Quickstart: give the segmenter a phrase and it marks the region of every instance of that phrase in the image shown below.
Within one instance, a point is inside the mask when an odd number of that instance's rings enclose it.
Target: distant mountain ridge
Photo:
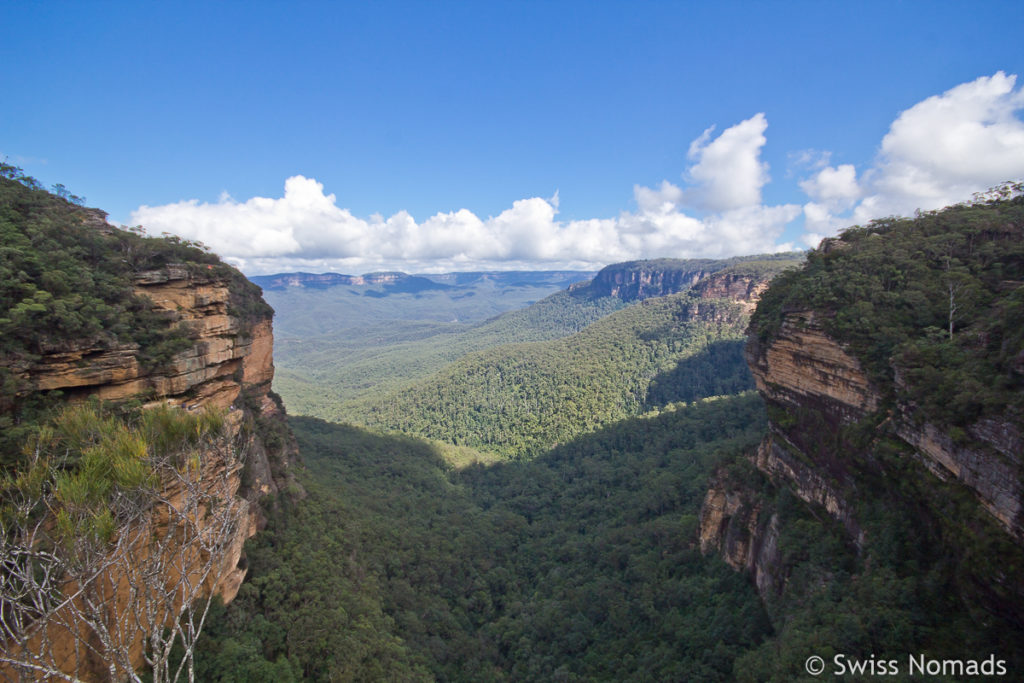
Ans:
[[[509,287],[551,285],[566,287],[575,282],[588,279],[594,275],[593,271],[556,270],[552,271],[481,271],[432,274],[409,274],[402,272],[376,272],[359,275],[351,275],[335,273],[321,273],[293,272],[249,277],[251,281],[267,290],[280,290],[292,287],[323,289],[338,286],[382,286],[404,292],[414,292],[434,289],[439,290],[489,283],[499,286]]]
[[[324,289],[337,286],[380,286],[397,291],[412,292],[434,289],[446,289],[450,286],[426,278],[399,272],[376,272],[356,276],[336,273],[326,273],[318,274],[301,272],[259,276],[253,276],[248,279],[266,290],[279,290],[295,287],[315,289]]]
[[[743,264],[751,266],[762,263],[765,272],[779,262],[802,258],[802,252],[786,252],[788,253],[754,255],[722,259],[683,259],[667,258],[631,261],[606,266],[588,283],[580,283],[570,287],[575,296],[584,293],[594,298],[605,297],[615,297],[627,302],[640,301],[650,298],[665,296],[683,291],[695,285],[714,273]]]

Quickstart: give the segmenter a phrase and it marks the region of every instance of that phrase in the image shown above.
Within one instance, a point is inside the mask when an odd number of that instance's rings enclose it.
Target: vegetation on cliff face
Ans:
[[[909,218],[883,219],[848,230],[809,253],[804,267],[777,278],[761,302],[750,326],[764,340],[776,332],[788,310],[813,310],[824,314],[822,324],[832,337],[843,341],[889,398],[899,398],[920,407],[920,417],[960,428],[986,416],[1005,415],[1024,425],[1024,187],[1019,183],[1004,186],[969,203]]]
[[[34,429],[25,447],[26,463],[20,470],[0,474],[0,566],[5,574],[0,584],[0,676],[5,680],[46,679],[82,680],[101,675],[120,680],[141,680],[135,670],[145,664],[153,682],[192,679],[194,646],[204,624],[213,588],[228,569],[223,557],[242,520],[244,502],[236,497],[234,480],[243,457],[224,428],[224,416],[210,412],[194,414],[172,407],[115,411],[93,403],[65,407],[50,420]]]
[[[80,206],[38,187],[33,179],[18,176],[16,168],[5,165],[0,168],[0,237],[3,247],[0,264],[0,343],[6,365],[20,360],[30,362],[47,349],[75,343],[96,344],[143,343],[148,352],[160,356],[163,344],[175,348],[174,334],[149,315],[146,303],[133,295],[130,278],[134,264],[152,263],[151,259],[141,256],[140,249],[145,242],[139,235],[109,228],[102,212]]]
[[[799,362],[773,378],[770,365],[754,367],[765,387],[772,437],[765,443],[771,457],[789,457],[793,463],[772,469],[782,497],[769,494],[763,481],[741,486],[768,513],[794,509],[791,491],[806,500],[828,501],[828,508],[809,506],[820,520],[832,515],[843,522],[780,524],[780,573],[788,578],[779,596],[769,604],[783,655],[766,667],[766,644],[736,665],[756,679],[784,678],[810,650],[854,654],[863,659],[884,649],[965,660],[994,653],[1017,673],[1024,665],[1020,639],[1024,623],[1024,554],[1019,535],[1020,435],[1024,422],[1024,201],[1021,184],[1010,184],[966,204],[905,219],[888,219],[849,229],[810,253],[805,266],[777,277],[752,316],[750,353],[758,362],[779,351],[779,339],[800,347],[800,321],[812,319],[867,372],[874,395],[870,408],[849,406],[828,398],[808,380],[802,389]],[[808,551],[830,530],[835,540],[828,555]],[[928,423],[928,452],[914,433]],[[843,371],[861,373],[853,360]],[[979,425],[995,425],[979,437]]]
[[[170,325],[147,298],[133,292],[136,274],[172,265],[189,270],[198,279],[221,279],[229,283],[231,312],[246,322],[273,314],[261,299],[259,288],[201,246],[175,237],[149,238],[136,231],[116,229],[106,223],[103,211],[81,207],[81,198],[48,192],[14,166],[0,163],[0,430],[0,467],[18,463],[20,447],[33,425],[55,398],[31,393],[21,375],[46,354],[71,349],[107,349],[129,345],[142,365],[155,369],[195,342],[184,325]]]
[[[268,318],[273,313],[254,284],[201,246],[173,237],[147,238],[141,229],[120,230],[107,225],[104,212],[86,208],[60,186],[51,194],[10,165],[0,166],[0,565],[0,679],[139,680],[166,681],[192,677],[192,652],[214,590],[233,591],[245,570],[236,566],[242,541],[261,518],[253,502],[288,478],[282,474],[293,449],[280,406],[271,407],[266,394],[272,374]],[[75,398],[113,388],[117,405],[69,403],[57,386],[74,388]],[[201,405],[224,405],[237,394],[236,411],[229,419],[203,411]],[[144,292],[169,296],[154,303]],[[181,407],[157,402],[171,396]],[[207,334],[210,321],[220,337]]]
[[[915,460],[904,443],[877,433],[875,423],[840,428],[837,435],[823,422],[807,438],[824,441],[833,453],[857,470],[854,507],[859,534],[854,536],[822,506],[805,504],[795,493],[799,482],[768,478],[748,461],[735,462],[718,483],[731,493],[750,497],[746,511],[757,521],[752,535],[742,514],[740,523],[748,541],[765,543],[770,518],[775,515],[774,549],[762,570],[770,573],[773,584],[763,595],[774,629],[772,636],[735,660],[735,681],[802,681],[804,663],[811,654],[823,657],[831,673],[835,654],[854,661],[897,660],[902,681],[908,677],[908,656],[967,661],[996,657],[1011,672],[1024,668],[1022,604],[1016,578],[1024,568],[1021,549],[982,511],[975,498],[954,483],[940,481]],[[795,428],[813,430],[810,419]],[[816,470],[828,475],[824,462]]]

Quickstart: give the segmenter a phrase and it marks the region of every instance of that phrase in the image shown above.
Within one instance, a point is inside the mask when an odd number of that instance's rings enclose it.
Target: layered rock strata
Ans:
[[[823,331],[815,311],[798,311],[787,314],[779,330],[766,342],[753,335],[745,352],[758,389],[768,404],[787,416],[810,415],[835,429],[877,413],[883,406],[883,393],[871,383],[859,362]],[[974,493],[985,510],[1019,542],[1024,542],[1021,470],[1024,440],[1015,425],[1008,421],[989,418],[971,425],[966,431],[968,438],[958,443],[947,430],[919,419],[913,406],[889,400],[886,416],[900,439],[913,448],[922,464],[942,479],[959,481]],[[795,492],[806,501],[823,506],[858,538],[852,507],[846,499],[857,486],[848,474],[849,464],[809,442],[801,429],[789,429],[777,419],[771,422],[771,434],[758,452],[756,462],[764,472],[775,479],[790,481]]]
[[[236,596],[248,568],[243,555],[243,543],[266,523],[260,500],[285,488],[296,491],[290,465],[297,454],[293,439],[283,423],[284,412],[270,390],[274,372],[271,310],[258,301],[258,291],[245,283],[216,275],[202,265],[182,264],[138,273],[134,278],[134,293],[151,301],[153,309],[168,326],[182,326],[191,343],[167,361],[148,365],[140,361],[140,349],[133,345],[96,345],[70,340],[55,348],[46,348],[36,361],[13,368],[23,394],[58,391],[70,402],[91,397],[109,401],[140,401],[144,407],[168,404],[190,413],[212,407],[225,415],[225,434],[201,453],[201,468],[195,480],[179,477],[163,481],[162,501],[210,500],[195,514],[197,538],[218,534],[215,546],[198,551],[188,544],[156,551],[155,540],[161,537],[160,519],[153,513],[117,532],[130,543],[130,553],[143,564],[157,552],[166,554],[172,575],[195,574],[205,593],[217,593],[228,603]],[[131,573],[135,560],[110,564],[114,568],[97,578],[97,590],[111,594],[102,604],[110,613],[102,619],[127,642],[130,663],[97,662],[94,657],[79,658],[75,644],[83,640],[59,629],[46,631],[57,653],[66,650],[65,670],[84,680],[106,680],[110,666],[120,669],[142,666],[142,637],[119,625],[134,623],[133,611],[141,609],[135,602],[147,598]],[[201,510],[208,510],[215,500],[227,511],[220,517],[218,530],[208,527]],[[270,447],[262,438],[268,429],[282,436]]]
[[[269,315],[246,320],[233,311],[231,283],[179,264],[139,273],[134,278],[135,293],[149,299],[168,325],[185,325],[193,344],[154,369],[139,361],[139,349],[131,344],[100,348],[71,342],[43,354],[39,360],[21,370],[20,379],[29,392],[60,390],[70,401],[93,396],[106,401],[140,400],[144,404],[168,403],[192,412],[209,407],[226,412],[229,434],[248,455],[245,482],[240,469],[232,474],[231,494],[246,499],[237,533],[223,558],[224,578],[216,589],[226,602],[233,599],[246,572],[241,561],[243,543],[265,523],[260,506],[252,504],[267,494],[276,493],[288,480],[285,467],[272,465],[271,460],[289,460],[296,455],[292,451],[270,454],[255,433],[241,437],[243,422],[259,419],[268,420],[282,419],[284,415],[270,393],[274,371],[272,321]]]
[[[685,268],[668,262],[650,261],[646,262],[630,262],[607,267],[597,274],[589,286],[592,292],[597,296],[611,296],[627,301],[634,301],[663,296],[682,291],[694,285],[715,271],[711,263],[685,262]]]
[[[781,559],[778,545],[779,533],[778,515],[766,508],[754,494],[739,487],[731,487],[722,481],[715,481],[709,489],[703,502],[699,522],[699,543],[702,554],[717,552],[734,570],[747,572],[753,579],[759,593],[763,596],[777,594],[781,588],[781,578],[778,569]]]

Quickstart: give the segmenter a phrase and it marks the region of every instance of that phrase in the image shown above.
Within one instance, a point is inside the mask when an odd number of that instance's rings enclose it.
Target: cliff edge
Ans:
[[[848,565],[823,571],[816,580],[826,587],[846,573],[866,581],[882,567],[919,592],[915,600],[943,601],[943,610],[955,609],[988,628],[1001,623],[1018,630],[1024,623],[1024,518],[1024,363],[1024,198],[1019,185],[1002,188],[971,203],[906,219],[887,219],[847,230],[809,253],[803,268],[782,274],[763,295],[751,320],[745,355],[769,416],[769,432],[745,466],[756,470],[745,477],[722,473],[708,492],[700,519],[700,546],[706,552],[719,551],[734,568],[750,571],[767,600],[783,595],[808,554],[785,540],[814,527],[836,525],[851,553]],[[815,522],[780,519],[779,500],[796,497]]]
[[[116,511],[112,520],[136,519],[117,529],[110,552],[176,558],[170,576],[195,574],[203,592],[219,594],[226,603],[234,598],[247,572],[242,544],[266,523],[264,508],[285,496],[303,495],[291,472],[298,453],[279,398],[270,391],[274,372],[272,310],[262,299],[260,289],[202,247],[173,237],[158,239],[145,237],[141,230],[119,230],[105,223],[105,213],[48,193],[30,178],[12,177],[12,167],[4,166],[0,184],[0,204],[5,253],[0,262],[0,381],[0,424],[0,474],[4,474],[4,513],[14,509],[17,477],[40,461],[25,446],[42,441],[51,420],[67,406],[103,405],[130,416],[158,409],[168,416],[211,416],[219,426],[215,440],[187,437],[201,445],[192,471],[189,459],[158,475],[164,488],[155,493],[168,511],[189,497],[207,501],[183,522],[194,526],[199,551],[160,546],[157,538],[171,526],[155,511],[130,518]],[[110,569],[134,564],[100,561],[104,610],[114,605],[97,634],[121,624],[147,600],[128,570]],[[94,653],[81,660],[74,642],[90,642],[78,632],[86,626],[40,630],[57,666],[90,678],[112,664],[97,654],[114,645],[88,646]],[[213,531],[203,526],[214,504],[229,512],[215,546],[206,542]],[[143,663],[140,643],[122,643],[133,668]],[[18,541],[16,529],[4,520],[5,541]],[[21,638],[16,629],[1,635],[5,640]],[[74,459],[65,469],[75,475]],[[134,534],[133,525],[150,531]]]

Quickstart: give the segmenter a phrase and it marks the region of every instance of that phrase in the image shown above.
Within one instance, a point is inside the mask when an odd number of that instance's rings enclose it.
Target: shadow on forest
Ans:
[[[753,377],[743,356],[744,340],[724,340],[710,343],[704,351],[679,361],[672,370],[658,374],[650,382],[643,403],[643,410],[649,410],[678,401],[691,402],[705,397],[731,395],[755,388]]]

